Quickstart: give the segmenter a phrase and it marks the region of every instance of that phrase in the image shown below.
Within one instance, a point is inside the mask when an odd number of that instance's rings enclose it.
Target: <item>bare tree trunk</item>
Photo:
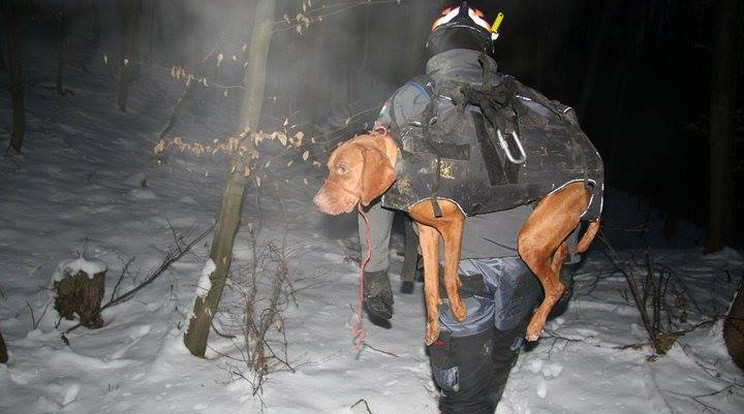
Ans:
[[[537,6],[534,10],[533,22],[534,26],[533,30],[535,38],[535,45],[536,47],[534,55],[534,72],[535,86],[537,90],[541,90],[543,81],[542,74],[542,68],[544,60],[544,36],[543,34],[545,30],[543,20],[548,20],[543,18],[543,7],[542,0],[537,0]]]
[[[160,31],[159,26],[161,22],[160,17],[161,10],[160,7],[160,3],[156,2],[152,2],[149,11],[149,23],[148,46],[148,61],[152,61],[155,53],[155,48],[156,40],[158,40],[158,32]]]
[[[8,359],[8,354],[6,346],[3,338],[1,332],[0,334],[0,363],[4,363],[3,364],[7,363]]]
[[[175,105],[171,116],[168,122],[158,135],[161,139],[165,137],[175,124],[180,114],[182,108],[191,96],[193,92],[196,81],[191,81],[185,86],[181,95],[178,99]],[[196,77],[201,78],[204,74],[207,63],[212,57],[214,54],[214,50],[211,50],[202,61],[197,69]]]
[[[273,31],[276,2],[272,0],[259,0],[256,7],[255,19],[249,47],[247,65],[244,72],[243,85],[245,89],[244,96],[240,112],[240,130],[244,131],[249,128],[255,131],[258,127],[264,93],[269,49]]]
[[[712,67],[710,121],[710,193],[708,219],[708,233],[705,249],[706,253],[712,253],[720,250],[732,242],[734,229],[732,197],[733,189],[733,163],[732,157],[734,145],[732,130],[734,95],[736,89],[734,71],[734,48],[736,34],[739,0],[719,0],[715,3],[716,11],[715,35]]]
[[[56,91],[59,95],[64,97],[66,95],[63,84],[64,60],[64,55],[65,45],[67,38],[66,16],[65,11],[65,0],[61,0],[61,9],[59,13],[59,32],[58,55],[58,62],[56,76]]]
[[[5,61],[3,47],[3,43],[4,42],[0,41],[0,72],[6,72],[8,71],[8,67]]]
[[[102,32],[101,25],[101,17],[100,13],[99,0],[91,0],[91,8],[92,20],[90,32],[92,41],[94,45],[97,45],[100,40]]]
[[[241,214],[245,183],[243,175],[242,162],[238,161],[234,170],[228,177],[226,185],[223,191],[221,204],[214,230],[215,235],[210,252],[210,259],[216,264],[216,269],[210,276],[211,286],[205,297],[201,291],[195,301],[192,317],[189,320],[188,328],[184,335],[184,344],[194,356],[203,357],[205,352],[209,333],[213,317],[217,310],[221,295],[231,262],[234,238],[236,234]]]
[[[740,285],[723,326],[723,337],[729,354],[737,365],[744,371],[744,281]]]
[[[120,12],[123,18],[122,52],[123,56],[120,66],[120,79],[118,99],[118,107],[122,112],[126,112],[126,107],[128,96],[128,89],[133,77],[133,68],[134,62],[138,59],[139,37],[139,28],[138,22],[142,4],[140,0],[119,0]]]
[[[363,95],[365,91],[360,91],[361,87],[361,82],[364,78],[364,71],[368,61],[370,52],[369,48],[370,38],[373,34],[369,31],[372,11],[370,4],[366,4],[362,18],[363,22],[362,31],[362,56],[359,60],[359,64],[356,69],[348,72],[348,80],[350,87],[348,93],[347,103],[350,117],[354,115],[358,97]]]
[[[586,113],[593,91],[603,44],[609,32],[611,24],[613,0],[604,0],[600,20],[598,27],[587,62],[585,74],[577,108],[578,116],[580,121],[585,120]]]
[[[406,67],[407,77],[412,77],[423,73],[425,63],[425,50],[426,40],[429,33],[428,27],[431,21],[432,14],[429,12],[433,3],[429,0],[413,0],[408,6],[411,14],[410,39],[408,43],[408,47]],[[367,33],[367,36],[374,36],[374,33]]]
[[[322,87],[327,84],[327,74],[325,69],[326,59],[322,51],[326,48],[329,29],[327,21],[325,24],[317,24],[312,28],[314,37],[311,47],[310,78],[314,80],[313,82],[302,82],[306,85],[307,91],[307,102],[318,102],[321,104],[315,105],[309,105],[311,108],[311,114],[310,118],[312,126],[317,126],[327,121],[327,117],[323,115],[323,110],[328,107],[329,99],[329,93],[328,88]]]
[[[242,158],[236,158],[224,190],[215,230],[215,236],[209,257],[216,264],[216,269],[210,276],[211,286],[206,297],[197,296],[194,306],[193,315],[190,319],[188,329],[184,335],[185,345],[193,355],[203,357],[205,352],[212,319],[216,312],[231,262],[233,243],[239,224],[245,186],[244,165]],[[242,131],[250,130],[254,131],[258,129],[264,92],[269,50],[274,24],[276,0],[260,0],[257,4],[249,51],[249,58],[244,78],[245,93],[240,114],[240,127]],[[249,143],[254,141],[249,137]]]
[[[6,35],[8,50],[8,63],[10,79],[13,111],[13,123],[10,143],[10,147],[19,152],[21,151],[25,130],[25,109],[23,96],[21,50],[18,28],[18,16],[16,12],[16,6],[13,0],[0,0],[0,11],[6,31]]]
[[[622,120],[624,115],[628,88],[629,87],[631,70],[629,69],[623,71],[622,80],[617,95],[615,107],[614,120],[615,125],[622,125]],[[609,150],[604,159],[606,167],[606,171],[612,173],[616,167],[616,160],[618,157],[618,144],[622,130],[616,126],[610,136]]]

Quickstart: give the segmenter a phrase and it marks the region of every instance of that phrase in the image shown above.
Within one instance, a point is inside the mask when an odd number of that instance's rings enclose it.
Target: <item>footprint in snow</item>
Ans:
[[[132,342],[126,345],[122,348],[111,355],[111,360],[122,358],[127,351],[139,342],[140,339],[149,333],[151,329],[151,325],[142,325],[144,326],[135,327],[130,329],[129,336]]]
[[[555,378],[559,376],[563,369],[563,365],[556,363],[552,364],[547,364],[542,367],[542,372],[543,376],[547,379]]]
[[[134,189],[129,192],[129,195],[133,198],[139,200],[147,200],[156,199],[157,195],[152,191],[147,189]]]
[[[527,369],[534,374],[542,373],[542,375],[545,379],[549,379],[558,377],[563,370],[563,366],[559,363],[555,363],[547,364],[543,360],[538,358],[528,361]]]
[[[536,389],[536,393],[539,398],[543,399],[546,397],[547,393],[547,386],[546,382],[543,378],[539,378],[538,383]]]
[[[534,374],[535,374],[539,373],[542,369],[543,364],[543,360],[538,358],[529,361],[527,368],[528,370]]]
[[[80,390],[80,385],[76,383],[70,386],[67,390],[65,394],[64,401],[63,399],[62,405],[65,406],[69,404],[75,400]]]

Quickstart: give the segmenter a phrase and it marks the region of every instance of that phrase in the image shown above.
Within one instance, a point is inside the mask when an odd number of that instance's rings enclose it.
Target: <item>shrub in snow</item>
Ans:
[[[60,263],[52,277],[53,288],[55,293],[54,307],[63,318],[70,320],[78,319],[83,326],[93,329],[103,327],[103,322],[100,312],[101,303],[104,293],[106,265],[102,262],[94,260],[88,260],[81,258],[66,260]]]

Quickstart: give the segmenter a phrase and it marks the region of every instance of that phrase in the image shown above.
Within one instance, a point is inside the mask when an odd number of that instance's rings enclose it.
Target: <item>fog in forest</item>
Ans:
[[[608,185],[642,197],[663,211],[671,234],[679,218],[703,224],[707,217],[709,177],[709,133],[715,18],[711,1],[514,0],[469,2],[484,11],[490,20],[499,12],[506,14],[494,54],[500,70],[547,95],[577,109],[581,124],[605,160]],[[70,65],[80,70],[109,72],[112,90],[117,88],[117,73],[125,59],[132,68],[132,82],[148,87],[176,90],[186,84],[181,75],[194,75],[203,85],[194,89],[169,133],[204,142],[239,132],[239,115],[255,13],[255,1],[156,0],[21,0],[16,3],[21,26],[22,57],[30,67],[39,59],[58,59],[60,47],[66,47]],[[369,127],[386,99],[408,79],[423,72],[427,56],[425,45],[431,22],[449,2],[420,0],[281,0],[276,3],[260,129],[266,131],[301,132],[327,144],[325,150]],[[733,59],[731,81],[734,132],[732,182],[741,182],[742,96],[740,92],[743,59]],[[735,216],[742,215],[742,190],[734,191]],[[46,80],[29,70],[23,76],[28,86]],[[152,107],[169,108],[177,103],[165,98]],[[158,76],[170,73],[179,77],[169,83]],[[124,50],[129,39],[135,44],[128,53]]]

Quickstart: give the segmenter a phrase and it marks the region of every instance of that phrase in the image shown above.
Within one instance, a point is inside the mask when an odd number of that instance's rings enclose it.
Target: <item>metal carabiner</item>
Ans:
[[[499,141],[500,145],[504,151],[507,157],[512,163],[517,164],[521,164],[525,162],[527,157],[523,147],[516,132],[517,131],[512,131],[512,135],[515,142],[521,155],[519,159],[514,158],[504,137],[500,129],[497,129],[497,134]]]

